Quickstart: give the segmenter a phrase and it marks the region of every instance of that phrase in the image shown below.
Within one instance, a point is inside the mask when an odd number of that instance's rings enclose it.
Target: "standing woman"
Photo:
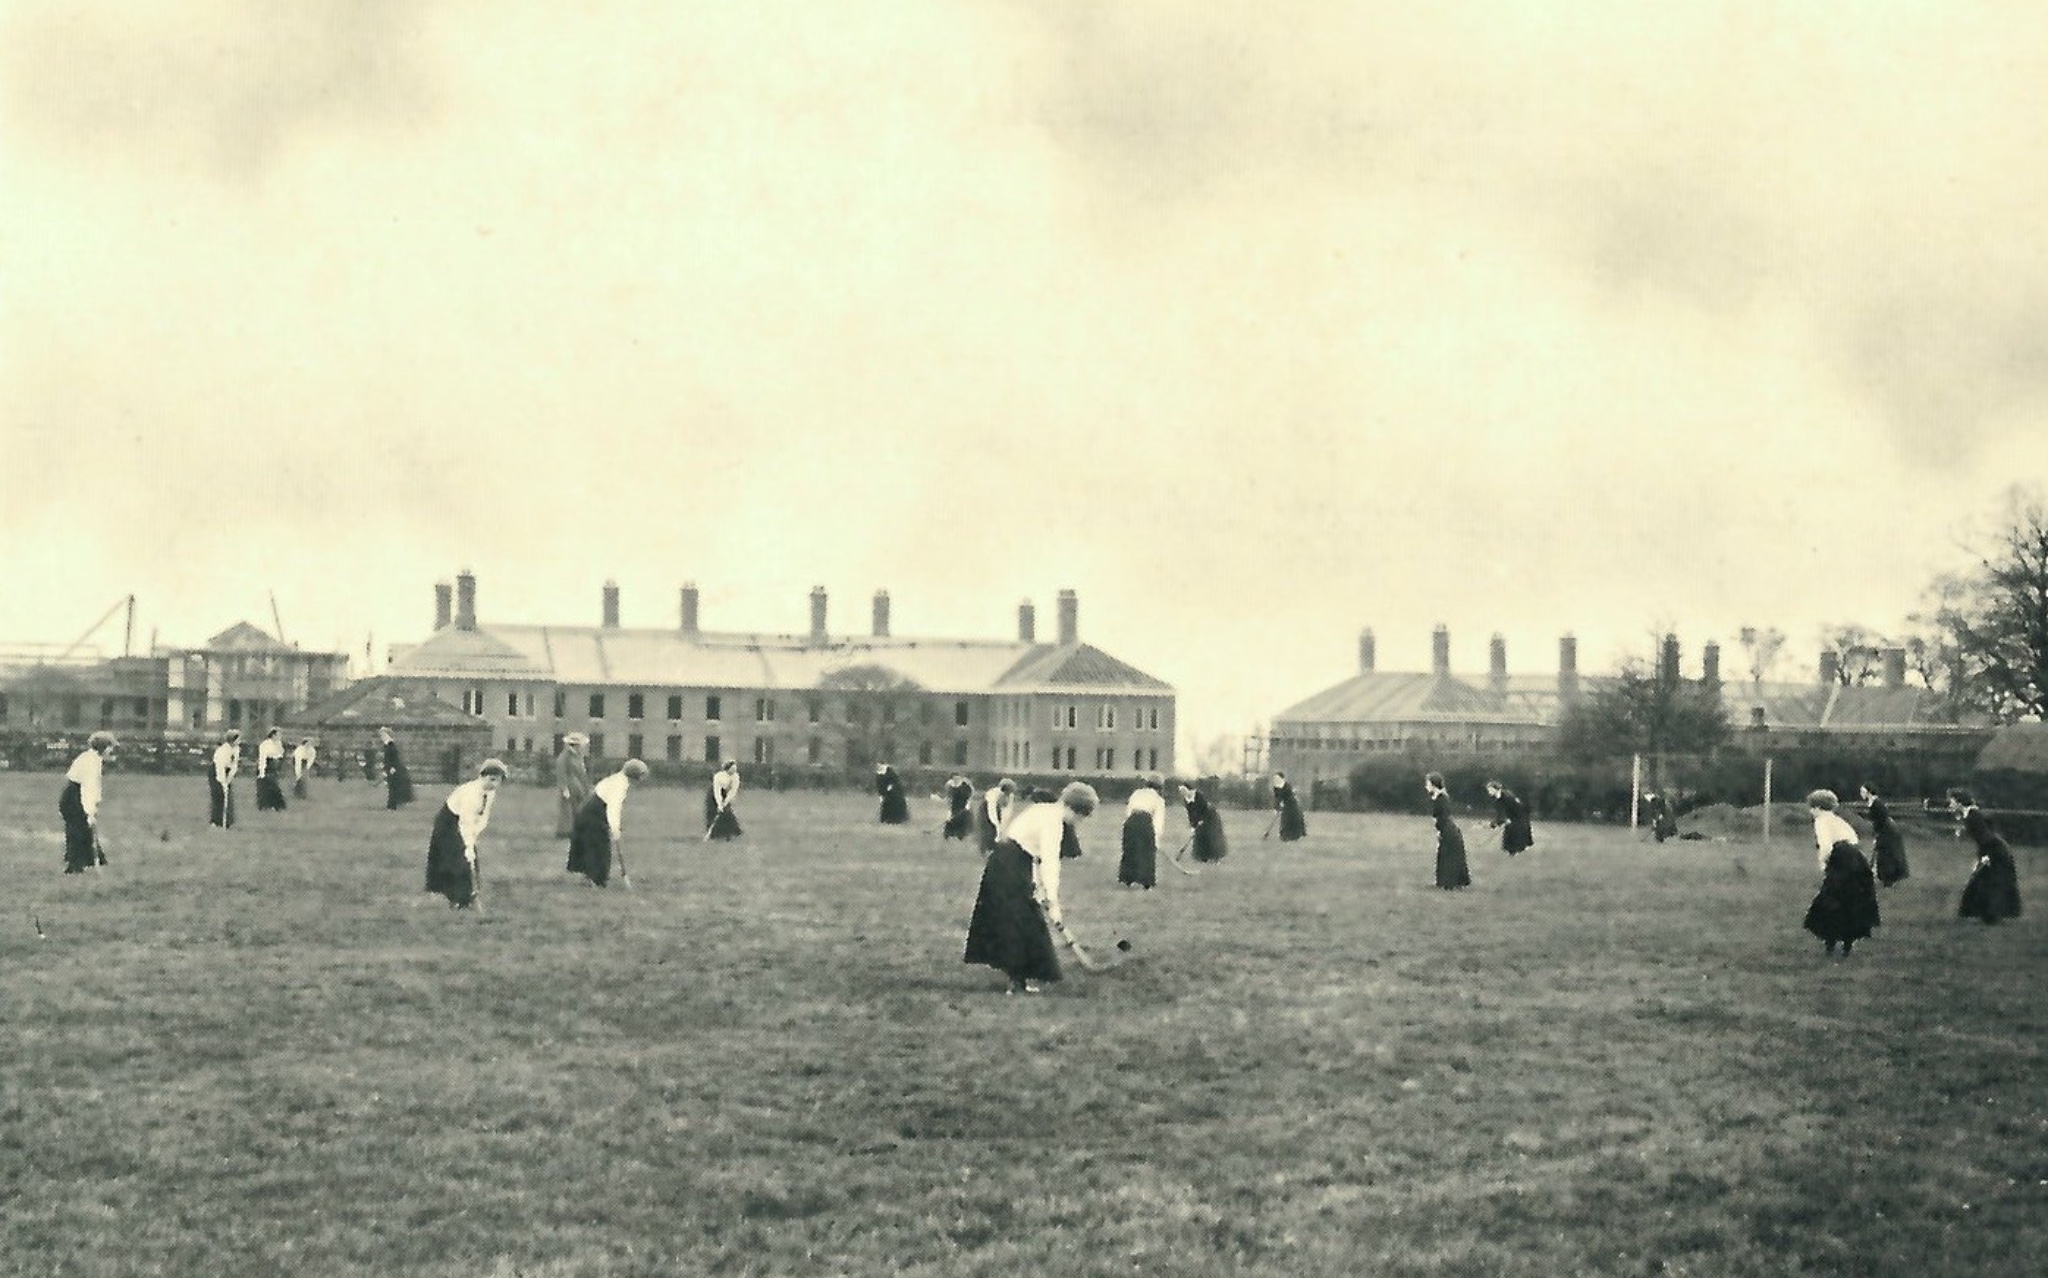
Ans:
[[[428,850],[425,890],[445,895],[453,908],[480,907],[480,868],[477,856],[478,841],[489,822],[496,794],[508,775],[507,765],[493,757],[479,766],[477,777],[452,789],[436,817]]]
[[[395,810],[414,801],[415,795],[413,784],[404,765],[390,728],[379,728],[382,759],[382,772],[387,788],[387,810]]]
[[[1129,797],[1121,834],[1122,851],[1118,869],[1119,884],[1150,889],[1156,885],[1156,853],[1164,837],[1166,810],[1163,794],[1164,778],[1155,773],[1147,773]]]
[[[706,839],[727,840],[741,836],[743,832],[733,807],[741,782],[737,760],[727,759],[720,770],[714,773],[710,781],[705,798]]]
[[[1056,803],[1037,803],[1020,810],[1010,821],[984,866],[962,961],[994,968],[1009,977],[1009,993],[1037,993],[1041,983],[1063,978],[1051,932],[1065,932],[1059,896],[1061,849],[1068,830],[1095,811],[1099,801],[1095,791],[1083,782],[1067,784]]]
[[[2021,916],[2021,903],[2015,865],[2009,846],[1981,810],[1969,790],[1951,789],[1948,793],[1950,808],[1961,820],[1960,835],[1967,836],[1976,846],[1978,860],[1959,901],[1958,917],[1978,919],[1987,924]]]
[[[988,855],[996,846],[1015,802],[1016,783],[1011,778],[1002,778],[996,785],[984,793],[974,809],[977,838],[983,855]]]
[[[1228,850],[1223,821],[1208,799],[1199,790],[1192,779],[1179,784],[1179,791],[1191,832],[1191,852],[1196,862],[1207,863],[1219,861],[1227,855]]]
[[[1462,833],[1451,814],[1446,781],[1440,773],[1432,772],[1425,776],[1425,784],[1438,837],[1436,855],[1435,886],[1446,891],[1467,888],[1471,883]]]
[[[256,784],[257,806],[259,811],[284,811],[287,807],[282,785],[285,751],[278,728],[272,727],[259,743],[257,751],[258,774]]]
[[[1502,848],[1510,857],[1533,846],[1533,836],[1526,803],[1497,780],[1488,780],[1485,788],[1495,804],[1496,815],[1490,826],[1502,829]]]
[[[312,773],[317,759],[317,743],[315,738],[309,736],[301,739],[295,746],[292,752],[294,779],[293,793],[296,798],[305,799],[308,793],[308,779]]]
[[[1275,772],[1272,779],[1273,803],[1276,810],[1280,838],[1284,842],[1296,841],[1306,836],[1305,820],[1296,796],[1284,773]]]
[[[234,825],[234,807],[232,786],[239,769],[241,732],[237,729],[229,729],[212,753],[209,772],[210,810],[209,822],[211,826],[226,829]]]
[[[974,798],[974,787],[972,781],[963,775],[956,774],[945,783],[944,789],[949,805],[949,816],[942,829],[943,838],[949,839],[966,839],[974,832],[975,820],[970,808]]]
[[[108,864],[96,834],[96,821],[103,794],[103,773],[106,760],[112,756],[117,744],[113,734],[98,730],[89,737],[86,750],[75,758],[66,773],[66,782],[57,807],[65,822],[65,874],[73,874]]]
[[[1649,813],[1652,833],[1656,842],[1661,843],[1677,835],[1678,831],[1674,813],[1669,802],[1659,792],[1647,791],[1642,796]]]
[[[876,790],[879,797],[879,822],[885,824],[905,824],[910,820],[906,793],[899,777],[891,764],[877,764],[876,779]]]
[[[576,815],[592,790],[584,754],[588,738],[582,732],[570,732],[563,735],[561,747],[554,761],[554,770],[558,791],[558,814],[555,832],[557,838],[570,838],[573,832]],[[565,866],[565,871],[574,872],[576,867],[572,863]]]
[[[623,807],[632,784],[648,774],[647,764],[637,759],[629,759],[614,773],[598,781],[578,812],[570,844],[569,865],[574,872],[581,873],[596,887],[608,885],[614,854],[622,834]]]
[[[1839,942],[1843,958],[1849,955],[1856,940],[1866,939],[1880,922],[1876,886],[1869,863],[1860,850],[1856,831],[1838,813],[1839,799],[1831,790],[1811,791],[1806,801],[1812,815],[1818,859],[1824,877],[1804,919],[1804,928],[1824,941],[1826,953],[1833,954]]]
[[[1883,886],[1890,886],[1910,876],[1902,834],[1884,801],[1867,784],[1860,787],[1860,795],[1873,828],[1874,864],[1877,880]]]

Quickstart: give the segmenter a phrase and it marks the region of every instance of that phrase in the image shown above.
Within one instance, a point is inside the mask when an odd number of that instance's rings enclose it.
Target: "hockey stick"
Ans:
[[[1182,858],[1185,853],[1192,844],[1196,836],[1196,832],[1192,831],[1187,839],[1170,859],[1170,863],[1183,874],[1192,877],[1199,877],[1201,871],[1188,867],[1183,863]]]
[[[1098,974],[1112,970],[1113,965],[1103,963],[1089,955],[1080,942],[1067,928],[1063,921],[1047,914],[1047,920],[1051,928],[1071,951],[1084,970]]]
[[[1266,840],[1272,833],[1279,819],[1279,815],[1277,812],[1261,836],[1262,841]]]
[[[95,859],[95,868],[105,868],[109,863],[100,841],[96,824],[91,827],[92,832],[93,848]]]
[[[613,840],[613,854],[618,863],[620,881],[627,891],[632,892],[633,888],[624,855],[622,838]]]
[[[726,813],[726,806],[721,804],[716,811],[712,820],[707,826],[702,841],[708,843],[717,827],[718,820]]]

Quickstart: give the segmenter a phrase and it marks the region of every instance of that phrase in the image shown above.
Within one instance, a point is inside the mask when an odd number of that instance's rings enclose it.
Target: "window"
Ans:
[[[462,708],[465,713],[480,716],[484,714],[484,690],[480,687],[471,687],[463,691],[461,699]]]
[[[1158,749],[1155,747],[1148,749],[1148,769],[1156,771],[1158,768]]]
[[[931,741],[920,741],[918,753],[919,765],[928,766],[933,762],[933,747]]]
[[[1053,720],[1052,725],[1055,730],[1070,730],[1076,728],[1078,721],[1078,713],[1077,706],[1070,704],[1065,706],[1054,706],[1053,711]]]
[[[818,736],[811,736],[807,745],[807,762],[813,765],[818,765],[823,762],[824,754],[824,746],[823,739]]]
[[[1021,766],[1028,768],[1031,764],[1031,742],[1027,740],[1022,743],[1022,753]]]
[[[529,690],[524,693],[524,717],[530,719],[535,718],[535,699],[533,691]]]
[[[602,720],[605,716],[605,696],[600,693],[589,694],[588,703],[588,717],[594,720]]]
[[[773,742],[771,738],[755,737],[753,744],[753,757],[756,764],[768,765],[773,763]]]
[[[1112,747],[1097,748],[1096,755],[1096,768],[1100,771],[1114,771],[1116,750]]]
[[[666,746],[666,758],[671,761],[680,761],[683,756],[683,738],[679,735],[672,734],[667,737]]]
[[[1154,731],[1159,730],[1159,710],[1157,706],[1149,707],[1147,729]]]
[[[818,700],[813,699],[807,702],[807,721],[812,724],[816,724],[821,721],[822,707]]]
[[[716,763],[721,762],[720,739],[717,735],[706,736],[703,757],[706,762]]]
[[[242,719],[243,708],[240,699],[230,699],[228,703],[228,721],[230,725],[240,726]],[[76,704],[76,698],[70,698],[66,700],[65,721],[67,725],[75,723],[75,716],[71,710]]]
[[[762,723],[774,722],[776,715],[776,709],[775,702],[769,698],[756,698],[755,711],[756,721]]]
[[[1077,747],[1070,745],[1066,747],[1066,770],[1076,770],[1077,766]]]
[[[9,715],[8,700],[4,693],[0,693],[0,720],[5,720]]]
[[[507,695],[507,704],[506,713],[507,717],[516,717],[519,713],[519,694],[515,691],[509,691]]]
[[[918,717],[920,725],[928,725],[933,719],[933,705],[928,701],[920,701],[918,707]]]
[[[716,695],[710,695],[705,698],[705,720],[709,722],[716,722],[721,720],[722,716],[721,698]]]
[[[103,698],[101,703],[100,716],[100,723],[102,727],[111,727],[113,720],[115,703],[113,698]]]
[[[667,719],[671,722],[680,722],[683,712],[683,697],[679,695],[672,695],[667,698]]]
[[[1104,704],[1098,707],[1098,730],[1107,731],[1116,729],[1116,706],[1109,704]]]
[[[151,717],[151,706],[150,699],[146,697],[138,697],[133,699],[133,714],[136,721],[147,723]]]
[[[644,751],[644,737],[639,734],[633,734],[628,737],[627,753],[629,758],[641,758]]]
[[[558,719],[566,717],[567,711],[567,694],[565,690],[557,689],[554,694],[553,716]]]
[[[969,701],[962,700],[954,702],[954,721],[956,726],[964,727],[969,725]]]
[[[964,768],[968,762],[968,744],[964,739],[954,742],[953,749],[953,765]]]
[[[627,716],[630,721],[641,721],[644,717],[644,695],[638,691],[629,694],[627,704]]]
[[[588,748],[590,757],[594,759],[603,757],[605,753],[605,735],[601,732],[590,734]]]

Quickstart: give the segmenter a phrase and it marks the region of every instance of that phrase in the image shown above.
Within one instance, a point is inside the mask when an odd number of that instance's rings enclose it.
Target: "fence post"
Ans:
[[[1767,756],[1765,763],[1763,785],[1763,843],[1767,847],[1771,844],[1772,836],[1773,760]]]
[[[1642,756],[1636,753],[1632,758],[1630,811],[1629,828],[1634,832],[1638,827],[1642,772]]]

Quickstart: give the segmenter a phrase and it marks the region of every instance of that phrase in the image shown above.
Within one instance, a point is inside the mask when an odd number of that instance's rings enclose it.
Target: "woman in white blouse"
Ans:
[[[479,907],[480,871],[477,855],[478,841],[489,823],[496,795],[508,775],[508,767],[495,757],[480,764],[476,778],[453,788],[436,817],[428,850],[425,890],[445,895],[453,908]]]
[[[1010,978],[1009,993],[1037,993],[1039,982],[1060,980],[1062,974],[1052,936],[1055,930],[1065,934],[1059,894],[1062,841],[1068,829],[1094,812],[1099,803],[1095,790],[1082,782],[1067,784],[1057,802],[1027,805],[1010,817],[985,864],[969,930],[963,961],[995,968]]]
[[[317,760],[317,739],[309,736],[298,741],[292,752],[294,779],[293,794],[299,798],[306,798],[308,781]]]
[[[230,828],[234,823],[233,782],[239,770],[241,732],[237,729],[230,729],[225,734],[222,741],[212,752],[209,775],[210,809],[209,824],[219,828]]]
[[[66,783],[58,805],[65,824],[65,873],[70,874],[108,864],[97,838],[97,815],[103,795],[103,773],[105,760],[112,755],[117,743],[111,732],[97,731],[89,737],[87,749],[75,758],[66,773]]]
[[[258,768],[256,785],[257,807],[259,811],[284,811],[287,807],[282,782],[286,754],[279,728],[271,728],[259,743],[257,750],[257,764]]]
[[[1806,801],[1812,813],[1817,855],[1823,878],[1805,918],[1804,927],[1824,941],[1827,954],[1835,954],[1838,942],[1842,956],[1847,958],[1856,940],[1867,938],[1880,921],[1875,881],[1870,864],[1861,851],[1856,831],[1838,814],[1839,798],[1831,791],[1822,789],[1810,793]]]
[[[728,759],[712,777],[707,789],[704,804],[706,831],[705,840],[726,840],[741,836],[743,832],[733,805],[741,785],[738,761]]]
[[[605,887],[609,882],[614,854],[622,834],[623,807],[632,784],[648,774],[648,766],[639,759],[629,759],[615,772],[598,781],[578,811],[572,832],[568,868],[583,875],[596,887]]]
[[[1121,835],[1122,852],[1118,870],[1119,884],[1150,889],[1155,886],[1157,852],[1165,837],[1166,809],[1163,794],[1164,778],[1156,773],[1148,773],[1129,797]]]

